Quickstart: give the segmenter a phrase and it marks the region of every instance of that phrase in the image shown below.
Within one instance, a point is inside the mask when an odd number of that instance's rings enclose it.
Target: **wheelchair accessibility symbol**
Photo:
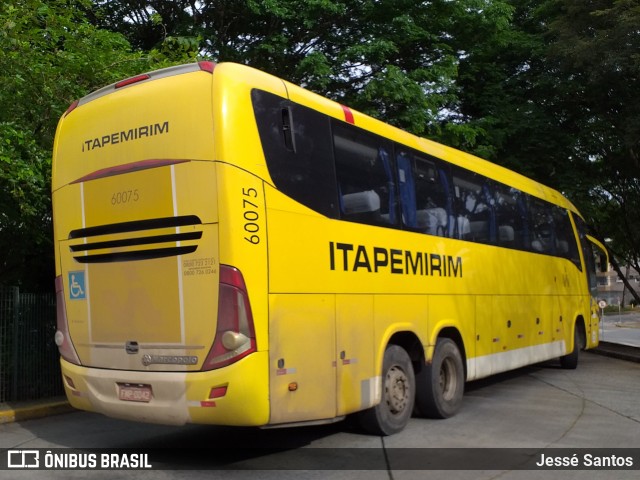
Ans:
[[[74,272],[69,272],[69,285],[70,299],[75,300],[82,300],[86,299],[85,275],[85,271],[76,271]]]

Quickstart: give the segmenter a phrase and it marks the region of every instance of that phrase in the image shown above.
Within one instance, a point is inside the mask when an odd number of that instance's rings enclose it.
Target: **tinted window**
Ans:
[[[556,250],[555,232],[554,228],[551,205],[539,199],[532,197],[529,205],[530,211],[531,243],[531,250],[538,253],[551,254],[555,254]]]
[[[442,164],[438,161],[399,147],[396,152],[398,175],[398,184],[403,226],[408,229],[438,236],[447,236],[449,231],[450,216],[452,210],[447,178]]]
[[[452,172],[457,217],[457,233],[459,238],[481,243],[496,243],[495,218],[493,191],[492,183],[486,178],[471,171],[455,168]]]
[[[527,196],[518,190],[502,184],[496,184],[495,189],[495,212],[497,228],[497,235],[498,245],[509,248],[520,249],[526,250],[530,248],[528,225]]]
[[[569,216],[568,211],[555,206],[552,206],[552,214],[554,222],[556,245],[556,254],[570,260],[579,268],[581,268],[581,264],[575,235]]]
[[[377,225],[394,226],[398,224],[397,203],[394,170],[395,170],[390,143],[351,126],[334,122],[333,139],[335,155],[335,162],[341,217],[346,220]]]
[[[594,291],[597,287],[597,274],[596,276],[597,268],[593,248],[591,243],[587,238],[587,226],[583,219],[573,213],[573,218],[576,225],[580,243],[586,266],[590,287],[593,296],[597,296]]]
[[[252,90],[252,101],[262,145],[270,175],[277,188],[300,203],[320,213],[334,218],[338,217],[338,205],[329,118],[320,113],[264,91]]]

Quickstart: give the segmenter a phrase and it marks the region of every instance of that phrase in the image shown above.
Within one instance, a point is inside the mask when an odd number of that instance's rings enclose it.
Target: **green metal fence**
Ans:
[[[53,340],[56,328],[55,294],[34,294],[21,292],[18,287],[0,287],[0,402],[32,400],[64,395],[61,379],[58,350]]]

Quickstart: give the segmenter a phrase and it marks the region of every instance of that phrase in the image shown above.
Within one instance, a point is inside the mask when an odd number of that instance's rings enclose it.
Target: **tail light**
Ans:
[[[58,347],[60,355],[67,361],[77,365],[81,364],[70,337],[69,333],[68,322],[66,314],[66,308],[62,276],[58,276],[55,280],[56,300],[57,322],[57,330],[54,337],[55,342]]]
[[[218,302],[217,329],[213,345],[203,365],[201,370],[210,370],[222,367],[233,363],[256,351],[256,341],[253,320],[248,296],[245,283],[241,272],[233,267],[221,265]]]

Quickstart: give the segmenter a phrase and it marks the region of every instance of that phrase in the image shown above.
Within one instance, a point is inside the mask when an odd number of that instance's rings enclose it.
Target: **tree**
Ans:
[[[575,202],[599,236],[610,238],[613,257],[637,269],[640,257],[640,227],[636,213],[640,205],[640,164],[638,155],[640,144],[640,99],[636,94],[640,85],[640,37],[637,32],[640,21],[640,1],[629,0],[510,0],[514,11],[510,31],[501,37],[502,42],[480,42],[478,52],[463,61],[460,68],[461,111],[466,121],[477,126],[481,134],[472,149],[488,158],[557,188]]]
[[[640,226],[637,213],[640,209],[640,99],[636,93],[640,88],[640,36],[637,29],[640,24],[640,2],[636,0],[593,0],[589,2],[574,0],[564,0],[551,3],[558,15],[548,28],[552,41],[549,57],[557,62],[558,74],[565,78],[569,88],[574,122],[578,126],[574,146],[576,153],[588,161],[584,172],[590,176],[580,185],[581,191],[575,193],[598,234],[611,239],[610,245],[614,258],[638,270],[640,266]],[[640,302],[639,294],[628,284],[636,300]],[[624,275],[618,266],[618,273],[624,280]]]
[[[136,46],[143,49],[157,48],[168,41],[198,42],[200,53],[216,61],[233,61],[250,65],[281,77],[417,134],[436,137],[442,134],[443,119],[451,115],[457,104],[458,89],[456,82],[460,53],[455,47],[461,43],[453,34],[468,35],[480,28],[486,32],[507,27],[510,12],[503,1],[474,0],[417,2],[410,0],[191,0],[162,1],[120,0],[116,1],[96,0],[96,23],[123,34]],[[446,122],[449,139],[473,138],[474,134],[463,122]]]
[[[144,55],[132,52],[128,43],[122,35],[98,29],[86,20],[86,13],[91,4],[84,0],[15,0],[0,4],[0,149],[0,274],[4,284],[16,284],[35,289],[52,288],[54,275],[50,193],[51,152],[57,121],[72,101],[99,87],[166,60],[165,56],[158,54]]]

